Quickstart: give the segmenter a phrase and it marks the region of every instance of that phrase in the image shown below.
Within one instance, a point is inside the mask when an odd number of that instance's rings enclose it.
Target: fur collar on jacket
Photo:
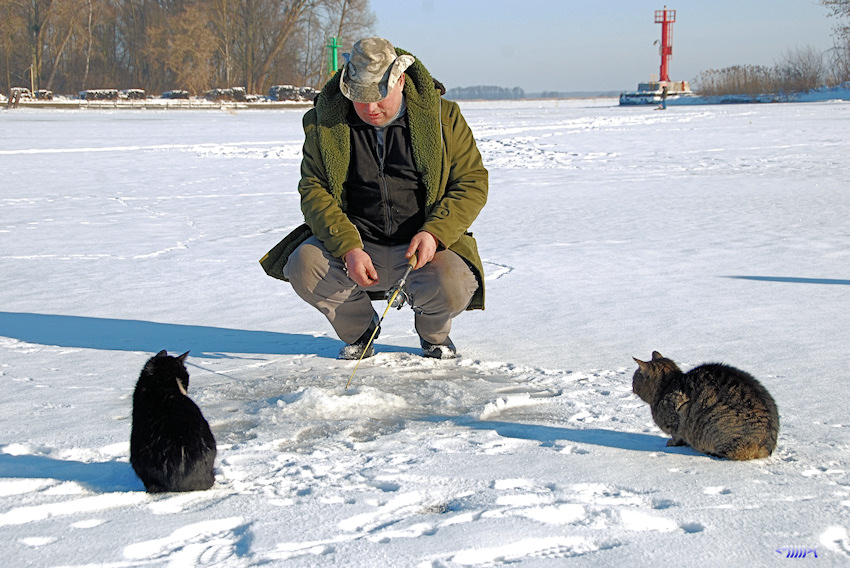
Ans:
[[[405,72],[408,77],[404,89],[411,135],[412,153],[417,170],[421,173],[426,190],[426,205],[430,210],[439,197],[443,159],[442,137],[440,119],[440,93],[442,85],[436,82],[418,58]],[[317,135],[332,195],[345,209],[345,197],[343,193],[343,184],[347,176],[350,157],[350,134],[347,115],[352,105],[339,89],[340,71],[327,83],[316,99]],[[397,55],[408,54],[403,50],[396,48]]]

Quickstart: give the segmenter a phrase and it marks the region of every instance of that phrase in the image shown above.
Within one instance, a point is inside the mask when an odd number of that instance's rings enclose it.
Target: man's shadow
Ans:
[[[0,335],[31,343],[64,347],[156,353],[163,349],[179,352],[190,350],[193,357],[219,358],[225,353],[265,354],[280,355],[315,354],[335,359],[342,343],[334,338],[285,333],[129,320],[48,314],[0,312]]]

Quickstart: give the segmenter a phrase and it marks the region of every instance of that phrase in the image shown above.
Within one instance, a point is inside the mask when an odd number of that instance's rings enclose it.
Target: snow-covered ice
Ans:
[[[797,560],[839,567],[850,563],[850,421],[847,408],[850,287],[850,103],[625,108],[606,100],[463,103],[491,176],[490,200],[473,227],[487,270],[487,310],[457,317],[452,336],[463,357],[454,361],[423,360],[409,310],[388,312],[374,358],[362,362],[348,391],[343,388],[355,364],[334,359],[340,345],[326,322],[283,283],[264,276],[257,260],[301,220],[297,190],[302,111],[60,111],[19,109],[0,113],[0,273],[0,534],[7,566],[380,566],[430,568],[466,566],[773,566]],[[710,360],[736,365],[759,378],[777,400],[782,422],[777,452],[765,461],[731,462],[668,446],[645,404],[631,393],[632,357],[648,358],[655,349],[687,369]],[[132,390],[144,361],[160,349],[189,354],[190,393],[210,422],[219,445],[216,485],[206,492],[149,496],[128,463]]]

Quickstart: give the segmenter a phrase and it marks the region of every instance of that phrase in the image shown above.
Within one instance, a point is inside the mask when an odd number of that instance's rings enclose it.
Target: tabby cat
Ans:
[[[645,362],[635,359],[639,367],[633,377],[633,392],[650,405],[653,419],[660,429],[673,437],[666,445],[671,446],[688,445],[696,451],[731,460],[748,460],[768,457],[776,447],[779,427],[779,417],[776,404],[766,389],[751,374],[724,364],[703,364],[684,374],[673,361],[653,351],[651,361]]]

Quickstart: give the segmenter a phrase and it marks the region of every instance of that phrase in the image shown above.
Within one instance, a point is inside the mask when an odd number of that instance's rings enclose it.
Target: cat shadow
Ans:
[[[163,349],[179,352],[190,350],[192,357],[223,358],[225,353],[263,354],[280,355],[313,354],[325,357],[335,358],[342,343],[337,339],[296,334],[189,325],[161,323],[145,321],[47,314],[0,312],[0,335],[30,343],[63,347],[155,353]]]
[[[0,454],[0,478],[29,479],[49,479],[67,482],[75,482],[86,488],[99,493],[145,491],[144,485],[136,476],[130,463],[121,461],[95,462],[89,463],[61,460],[44,456]]]
[[[633,451],[670,453],[691,455],[702,455],[687,447],[666,447],[668,438],[655,435],[594,428],[588,429],[575,429],[496,421],[471,421],[458,418],[436,418],[435,421],[447,420],[459,426],[480,430],[490,430],[502,437],[507,438],[536,441],[545,446],[564,441]]]

